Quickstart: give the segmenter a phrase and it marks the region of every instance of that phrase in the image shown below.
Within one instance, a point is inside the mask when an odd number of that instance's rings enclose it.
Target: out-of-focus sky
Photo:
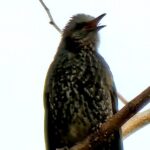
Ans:
[[[43,117],[44,114],[42,97],[44,81],[48,67],[51,62],[56,51],[61,38],[60,34],[51,26],[49,24],[49,19],[45,11],[37,0],[32,1],[28,0],[23,1],[17,0],[10,1],[6,0],[0,2],[0,91],[0,150],[44,150]],[[107,27],[100,31],[101,43],[99,49],[100,52],[108,62],[113,73],[118,91],[125,97],[130,100],[150,85],[150,27],[150,4],[149,0],[93,0],[86,1],[84,0],[77,0],[73,1],[65,0],[61,1],[55,0],[56,1],[44,0],[50,9],[53,16],[57,24],[62,28],[63,28],[71,16],[78,13],[84,13],[89,14],[95,17],[103,13],[107,13],[107,16],[103,19],[102,23],[107,25]],[[124,150],[142,150],[148,150],[150,146],[149,137],[150,139],[150,126],[147,126],[125,140],[124,141]],[[145,109],[150,107],[148,104]]]

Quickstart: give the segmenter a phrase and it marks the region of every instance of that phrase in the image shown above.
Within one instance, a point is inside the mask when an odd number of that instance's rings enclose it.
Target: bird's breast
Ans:
[[[94,127],[99,123],[104,122],[108,117],[112,115],[112,107],[110,94],[106,87],[106,82],[103,76],[103,70],[102,66],[99,61],[93,53],[80,53],[77,55],[72,56],[66,55],[68,56],[63,58],[57,63],[51,78],[50,106],[55,127],[56,135],[57,139],[61,139],[61,143],[74,143],[85,137],[91,130]]]

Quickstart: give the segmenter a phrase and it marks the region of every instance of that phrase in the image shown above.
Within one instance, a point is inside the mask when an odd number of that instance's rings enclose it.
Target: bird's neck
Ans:
[[[68,37],[69,38],[67,38],[61,42],[60,46],[64,49],[70,52],[77,53],[82,52],[80,51],[84,51],[84,53],[87,52],[91,51],[92,52],[96,52],[97,50],[97,45],[91,41],[77,40],[72,40],[72,39]]]

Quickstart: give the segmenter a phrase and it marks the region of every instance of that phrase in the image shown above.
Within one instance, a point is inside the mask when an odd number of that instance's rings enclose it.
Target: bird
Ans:
[[[45,112],[44,123],[45,140],[46,146],[46,150],[55,150],[61,148],[65,149],[66,148],[68,149],[77,143],[81,141],[91,133],[95,131],[98,125],[101,125],[105,122],[118,111],[118,105],[117,94],[113,76],[108,65],[103,56],[99,54],[98,49],[100,40],[98,32],[106,26],[100,24],[101,19],[107,14],[105,12],[97,17],[92,16],[84,14],[78,14],[73,16],[69,21],[65,27],[62,32],[62,37],[53,61],[50,66],[47,73],[45,81],[44,90],[44,108]],[[104,150],[121,150],[123,149],[120,131],[115,131],[108,139],[105,144],[101,144],[95,149]]]

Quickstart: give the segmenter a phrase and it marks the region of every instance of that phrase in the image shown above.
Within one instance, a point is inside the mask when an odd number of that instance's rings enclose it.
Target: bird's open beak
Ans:
[[[98,25],[98,24],[101,20],[106,14],[105,12],[104,14],[103,14],[92,20],[86,23],[86,26],[85,26],[88,31],[99,30],[105,27],[107,25]]]

